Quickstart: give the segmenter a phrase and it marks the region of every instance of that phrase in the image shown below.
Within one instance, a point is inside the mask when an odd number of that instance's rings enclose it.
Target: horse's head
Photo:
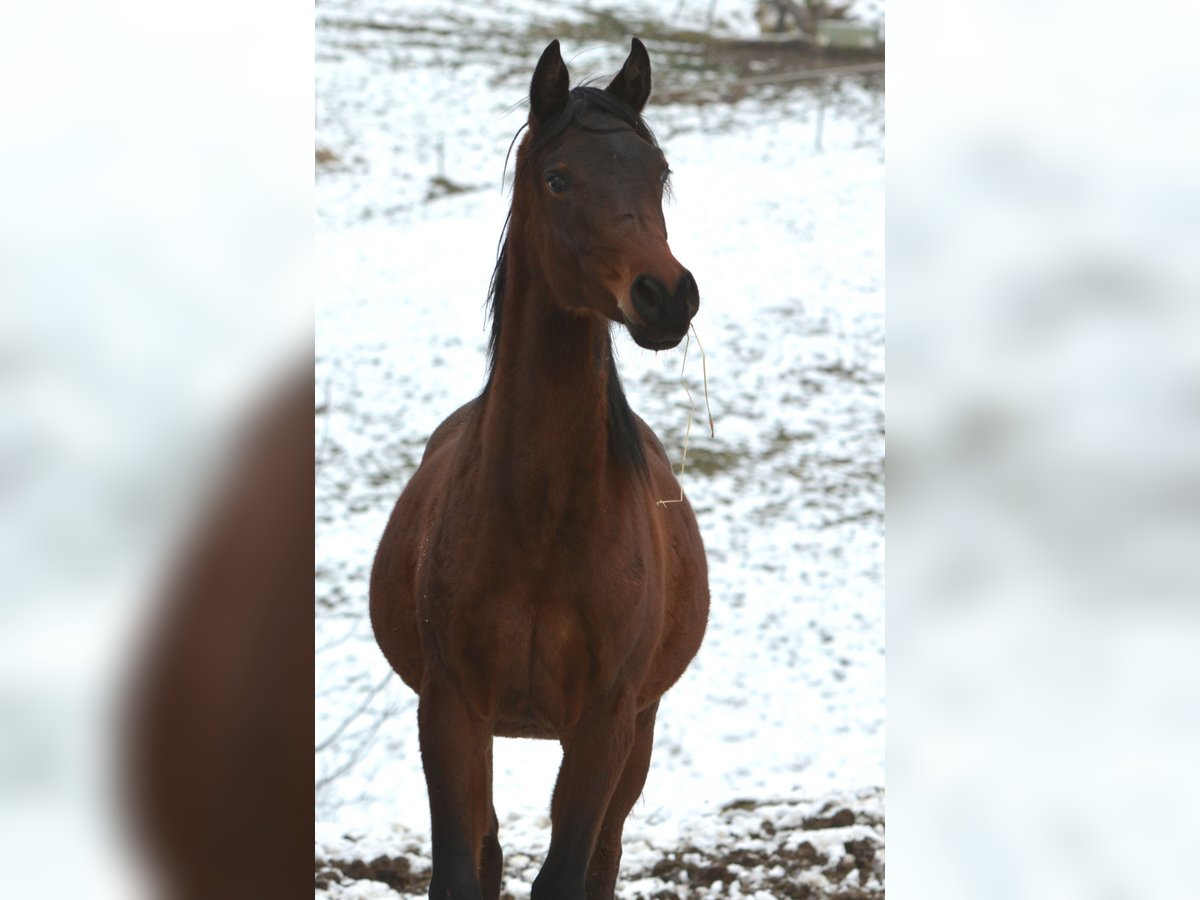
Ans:
[[[585,86],[571,90],[557,39],[545,49],[533,76],[530,93],[529,131],[518,150],[516,196],[522,199],[526,240],[557,300],[577,310],[590,309],[626,326],[637,344],[654,351],[672,348],[683,339],[700,302],[694,276],[670,253],[662,204],[670,168],[640,114],[651,91],[650,61],[644,45],[634,37],[630,54],[616,78],[604,89]]]

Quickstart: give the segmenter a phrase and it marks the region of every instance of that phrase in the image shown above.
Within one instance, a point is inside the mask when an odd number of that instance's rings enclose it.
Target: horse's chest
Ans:
[[[472,683],[472,694],[489,697],[490,714],[513,731],[555,730],[568,726],[592,697],[605,693],[639,666],[646,653],[638,653],[658,627],[648,614],[643,593],[617,590],[605,584],[602,589],[585,589],[568,581],[530,579],[527,584],[481,591],[474,599],[460,598],[461,606],[448,617],[446,634],[457,677]]]

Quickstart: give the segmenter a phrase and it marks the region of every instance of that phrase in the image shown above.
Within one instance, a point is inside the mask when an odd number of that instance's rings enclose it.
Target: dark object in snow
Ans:
[[[843,808],[838,810],[830,816],[821,815],[805,819],[803,824],[805,829],[813,830],[844,827],[855,824],[855,815],[851,810]]]
[[[174,568],[137,659],[124,718],[123,787],[131,821],[156,879],[153,895],[171,900],[288,900],[308,891],[312,853],[312,699],[314,676],[312,651],[311,574],[316,558],[311,534],[313,458],[296,450],[312,441],[313,385],[307,366],[258,410],[208,513]]]
[[[370,880],[384,883],[398,893],[419,893],[428,886],[428,872],[414,873],[408,860],[402,856],[391,857],[379,856],[368,862],[361,860],[317,860],[315,885],[318,890],[327,890],[332,883],[340,884],[344,880]]]
[[[669,250],[661,203],[669,169],[641,114],[651,89],[651,62],[637,38],[620,72],[606,90],[584,85],[571,90],[557,39],[543,53],[531,82],[528,130],[518,149],[512,205],[491,287],[490,373],[484,391],[434,430],[419,468],[397,503],[378,550],[371,577],[371,617],[376,639],[393,668],[420,695],[418,725],[431,806],[433,845],[431,899],[492,900],[499,895],[502,859],[491,795],[493,736],[557,739],[565,752],[551,807],[552,837],[546,861],[532,886],[532,900],[595,900],[614,896],[624,822],[647,777],[658,700],[683,672],[701,644],[709,603],[706,560],[698,526],[657,437],[628,406],[613,359],[610,324],[624,325],[640,347],[670,350],[681,342],[700,303],[696,281]]]

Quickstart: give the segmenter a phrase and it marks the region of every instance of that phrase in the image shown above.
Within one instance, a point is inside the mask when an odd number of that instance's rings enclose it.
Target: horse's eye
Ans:
[[[660,177],[660,182],[665,185],[672,171],[668,167],[663,170]]]
[[[567,188],[567,183],[562,177],[554,173],[546,174],[546,182],[552,192],[557,193],[563,193]]]

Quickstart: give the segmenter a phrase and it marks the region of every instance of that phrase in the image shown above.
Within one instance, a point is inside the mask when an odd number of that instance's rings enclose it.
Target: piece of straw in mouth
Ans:
[[[694,335],[701,354],[704,391],[711,437],[715,437],[715,423],[712,415],[708,392],[706,356],[693,322],[686,340],[680,374],[680,381],[688,398],[689,408],[680,467],[678,474],[680,485],[680,496],[676,499],[660,499],[655,502],[661,506],[683,502],[684,496],[682,480],[686,467],[687,453],[690,441],[690,432],[696,408],[693,397],[686,382],[685,375],[686,364],[691,340]]]

